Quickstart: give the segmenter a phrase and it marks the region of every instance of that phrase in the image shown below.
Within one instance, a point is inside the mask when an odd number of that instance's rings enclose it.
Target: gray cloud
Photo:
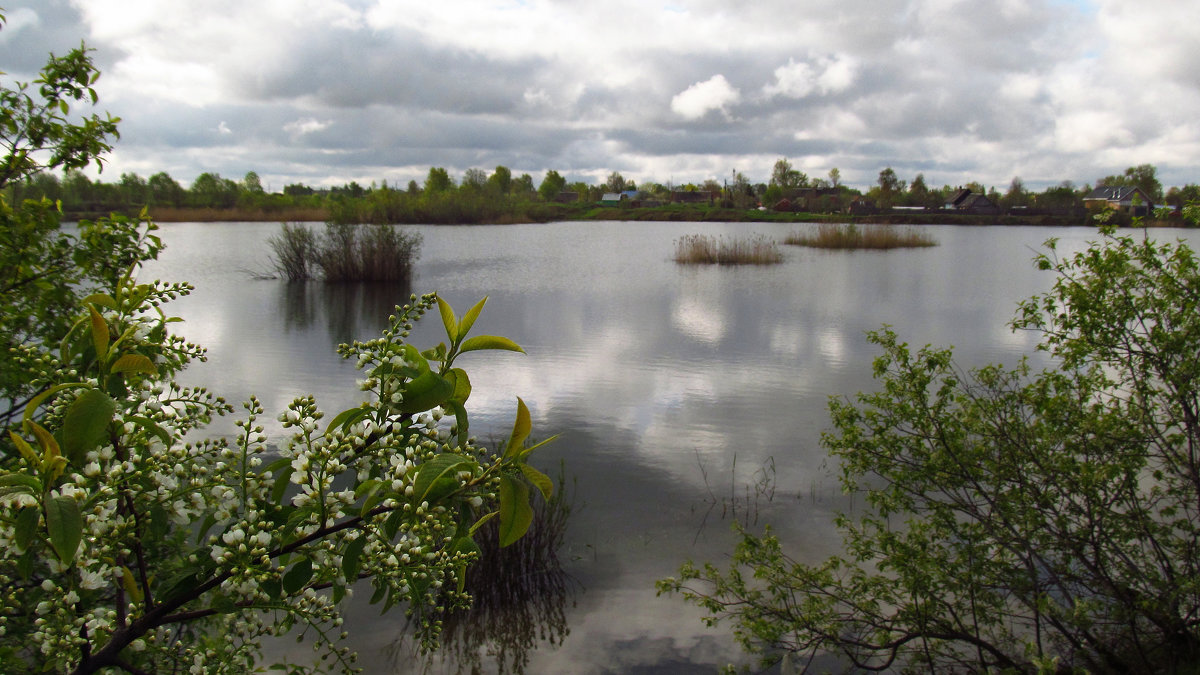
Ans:
[[[1018,174],[1032,187],[1068,179],[1082,184],[1137,163],[1156,163],[1166,184],[1199,182],[1200,126],[1192,120],[1200,98],[1197,10],[1182,0],[1130,7],[1113,0],[914,0],[886,5],[863,0],[769,1],[740,6],[721,0],[686,0],[662,8],[624,0],[600,8],[546,0],[511,4],[462,1],[453,6],[379,0],[307,1],[276,7],[230,0],[123,8],[118,18],[98,0],[21,0],[8,6],[9,26],[0,32],[0,68],[20,77],[35,71],[50,50],[62,52],[87,39],[102,70],[102,107],[123,118],[122,136],[109,171],[166,169],[185,183],[205,169],[236,177],[252,169],[276,183],[422,179],[430,166],[444,166],[459,175],[467,168],[502,165],[540,177],[549,168],[590,180],[616,169],[637,180],[684,181],[726,176],[733,166],[762,181],[776,158],[787,157],[814,176],[839,166],[846,181],[866,187],[884,166],[924,171],[929,182],[1004,184]]]

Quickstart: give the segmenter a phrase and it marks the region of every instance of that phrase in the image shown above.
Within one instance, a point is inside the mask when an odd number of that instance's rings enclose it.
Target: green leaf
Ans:
[[[361,563],[361,556],[368,539],[367,534],[363,531],[358,538],[350,542],[346,547],[342,555],[342,568],[344,577],[347,582],[351,584],[357,580]]]
[[[23,416],[24,421],[31,421],[38,408],[47,398],[61,391],[69,388],[88,387],[89,385],[78,383],[67,383],[54,386],[32,398],[26,406]]]
[[[40,523],[40,508],[30,506],[20,510],[15,519],[13,540],[19,554],[28,551],[33,541]]]
[[[483,335],[467,339],[462,344],[459,350],[459,354],[471,351],[482,350],[504,350],[524,353],[524,350],[516,343],[510,339],[501,336]]]
[[[119,373],[136,372],[153,375],[158,373],[152,360],[144,355],[131,353],[123,355],[114,363],[111,369],[111,373]]]
[[[439,296],[437,298],[438,306],[448,338],[452,344],[457,342],[459,333],[458,322],[454,312],[449,303]]]
[[[363,407],[357,407],[343,411],[333,418],[327,426],[325,433],[327,434],[332,430],[339,427],[348,427],[359,422],[364,417],[370,413],[370,409]]]
[[[132,423],[147,431],[156,437],[162,442],[164,446],[171,446],[172,440],[167,431],[148,418],[139,416],[128,416],[123,418],[124,421]]]
[[[74,561],[82,536],[83,523],[78,504],[73,498],[61,496],[53,498],[44,503],[45,508],[47,529],[51,545],[60,561],[67,565]]]
[[[282,587],[284,592],[289,595],[295,594],[305,587],[313,577],[313,568],[311,559],[307,558],[301,558],[298,562],[293,565],[284,575],[282,579]]]
[[[117,309],[116,301],[109,295],[100,293],[90,295],[83,299],[83,304],[99,305],[111,309]]]
[[[525,477],[538,489],[547,501],[552,497],[554,488],[553,481],[545,474],[527,464],[521,463],[520,468]]]
[[[472,463],[466,460],[460,455],[452,453],[444,453],[435,456],[421,465],[414,483],[414,489],[415,503],[430,500],[432,489],[439,479],[446,477],[451,477],[458,471],[465,467],[470,468]],[[435,498],[445,495],[432,495]],[[457,485],[457,481],[453,482]]]
[[[531,430],[531,422],[529,410],[520,397],[518,397],[518,408],[516,417],[513,428],[507,443],[504,456],[506,459],[518,456],[523,448],[523,444]]]
[[[0,490],[7,488],[25,488],[17,491],[27,491],[33,494],[40,494],[43,488],[42,482],[35,477],[27,474],[19,473],[13,473],[0,476]]]
[[[529,503],[529,488],[524,482],[511,476],[502,476],[500,483],[500,516],[499,534],[501,547],[506,547],[517,541],[526,533],[532,522],[533,516],[533,511]]]
[[[112,421],[116,408],[116,402],[101,390],[92,389],[85,392],[72,402],[64,419],[62,429],[64,455],[73,463],[79,464],[87,451],[101,444],[105,437],[109,423]]]
[[[488,296],[485,296],[464,315],[459,323],[456,340],[462,340],[467,334],[479,315],[488,299]]]
[[[480,527],[495,517],[499,515],[499,511],[492,511],[479,518],[470,528],[468,534],[472,536],[477,532]]]
[[[468,375],[462,368],[454,368],[446,373],[445,377],[452,385],[453,391],[448,400],[461,404],[465,404],[470,395],[472,388]]]
[[[451,397],[454,392],[454,383],[432,371],[427,371],[418,377],[409,381],[404,392],[404,397],[399,410],[404,413],[417,413],[429,410],[440,405]]]
[[[103,359],[106,355],[109,342],[109,329],[107,324],[94,305],[89,305],[92,340],[98,359]]]
[[[289,463],[275,478],[275,482],[272,488],[272,500],[275,504],[281,502],[290,484],[294,469]]]

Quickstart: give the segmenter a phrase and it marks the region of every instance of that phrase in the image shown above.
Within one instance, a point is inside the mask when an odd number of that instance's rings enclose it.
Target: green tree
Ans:
[[[1156,203],[1162,202],[1163,192],[1162,186],[1157,177],[1157,168],[1151,164],[1142,164],[1127,168],[1122,175],[1107,176],[1099,180],[1097,184],[1111,187],[1118,186],[1126,186],[1139,188]]]
[[[793,168],[790,162],[785,158],[780,158],[774,164],[769,184],[778,187],[785,192],[788,190],[807,186],[808,182],[808,177],[803,173]]]
[[[603,186],[604,190],[608,192],[621,192],[629,188],[626,179],[618,172],[614,171],[609,176]]]
[[[461,184],[461,188],[466,191],[481,192],[487,184],[488,174],[482,169],[472,167],[467,169],[464,174]]]
[[[841,173],[838,168],[834,167],[829,171],[828,178],[831,186],[836,188],[840,186],[841,182]]]
[[[546,174],[538,188],[538,194],[542,200],[550,202],[555,201],[560,193],[566,190],[567,184],[566,179],[554,170],[548,170]]]
[[[870,336],[884,351],[874,364],[880,390],[830,404],[834,428],[822,441],[841,465],[845,488],[864,497],[864,506],[838,518],[846,553],[815,565],[796,562],[769,531],[761,536],[744,531],[730,568],[684,566],[681,578],[663,581],[659,590],[681,593],[711,612],[710,621],[731,620],[743,645],[775,661],[781,652],[830,653],[850,667],[941,672],[1191,672],[1200,653],[1200,462],[1194,449],[1200,445],[1200,264],[1189,247],[1118,235],[1108,228],[1099,243],[1063,260],[1051,249],[1036,264],[1058,275],[1052,290],[1021,304],[1012,328],[1038,332],[1054,366],[1037,372],[1025,360],[1015,367],[987,366],[966,372],[954,364],[950,350],[927,348],[912,351],[888,329]]]
[[[147,182],[151,203],[157,205],[177,207],[182,205],[185,198],[185,191],[182,186],[165,172],[159,172],[151,175]]]
[[[446,169],[439,167],[431,167],[424,184],[424,191],[427,196],[435,195],[454,190],[455,186]]]
[[[116,136],[116,118],[87,115],[72,107],[76,102],[91,107],[97,100],[92,86],[100,75],[83,46],[62,57],[51,57],[32,86],[22,83],[0,89],[0,143],[6,153],[0,161],[0,421],[7,422],[22,409],[26,401],[47,386],[38,364],[24,355],[35,346],[57,344],[70,328],[80,300],[97,289],[112,285],[126,266],[155,257],[158,241],[151,235],[139,236],[135,222],[122,218],[81,221],[75,233],[61,229],[61,214],[53,202],[43,198],[9,203],[7,195],[16,182],[60,186],[62,198],[87,199],[92,183],[78,171],[109,149],[109,139]],[[52,168],[65,168],[69,172],[61,185],[42,171]]]
[[[1014,177],[1011,182],[1008,190],[1000,200],[1000,204],[1006,208],[1029,206],[1029,194],[1025,188],[1022,180],[1018,177]]]
[[[69,110],[81,104],[94,105],[98,99],[94,86],[100,72],[93,66],[88,49],[82,46],[61,57],[51,56],[33,83],[18,83],[12,88],[0,87],[0,148],[3,152],[3,159],[0,163],[0,186],[10,184],[48,169],[79,169],[94,163],[102,168],[102,156],[110,150],[112,139],[118,138],[117,125],[119,118],[94,114],[73,118]],[[0,24],[6,18],[0,14]]]
[[[259,175],[253,171],[249,171],[245,175],[239,187],[244,191],[256,195],[264,193],[264,189]]]
[[[204,172],[196,178],[188,192],[188,199],[192,206],[204,208],[230,208],[236,204],[238,193],[237,184],[233,181],[222,178],[218,173]]]
[[[511,170],[504,166],[497,166],[492,174],[487,178],[487,186],[490,191],[500,195],[506,195],[511,191],[513,180]]]

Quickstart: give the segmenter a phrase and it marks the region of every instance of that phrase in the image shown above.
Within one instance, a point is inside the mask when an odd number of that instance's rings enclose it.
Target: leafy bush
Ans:
[[[775,536],[744,531],[729,568],[685,565],[679,578],[660,581],[660,591],[681,593],[710,612],[709,622],[732,621],[741,644],[772,662],[786,652],[833,655],[848,668],[950,671],[1191,672],[1200,659],[1200,410],[1200,264],[1187,246],[1119,236],[1105,228],[1103,241],[1063,261],[1055,257],[1053,244],[1037,265],[1058,274],[1053,290],[1023,303],[1012,327],[1042,333],[1041,347],[1056,359],[1054,368],[1034,373],[1026,361],[1011,369],[993,365],[965,372],[954,365],[950,351],[927,347],[913,352],[888,329],[870,336],[884,351],[874,364],[882,389],[830,404],[835,431],[822,436],[824,445],[841,463],[845,489],[865,495],[865,511],[839,517],[846,553],[814,565],[795,561]]]

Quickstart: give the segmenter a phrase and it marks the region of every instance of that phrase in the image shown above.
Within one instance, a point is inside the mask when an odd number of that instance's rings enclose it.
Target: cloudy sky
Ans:
[[[60,54],[85,41],[102,70],[100,108],[122,118],[121,137],[102,178],[166,171],[185,185],[206,170],[236,180],[252,169],[275,191],[294,181],[314,185],[422,180],[431,166],[445,167],[457,178],[468,168],[504,165],[539,181],[549,168],[573,180],[600,182],[613,170],[635,180],[677,184],[744,173],[753,181],[767,181],[773,162],[783,156],[814,178],[837,166],[845,183],[866,188],[890,165],[905,180],[923,172],[929,185],[957,185],[973,180],[1004,190],[1015,175],[1037,190],[1066,179],[1082,185],[1141,163],[1154,163],[1165,186],[1200,182],[1200,4],[1193,0],[620,0],[587,3],[563,0],[7,0],[7,24],[0,32],[0,64],[5,84],[32,78],[50,51]]]

